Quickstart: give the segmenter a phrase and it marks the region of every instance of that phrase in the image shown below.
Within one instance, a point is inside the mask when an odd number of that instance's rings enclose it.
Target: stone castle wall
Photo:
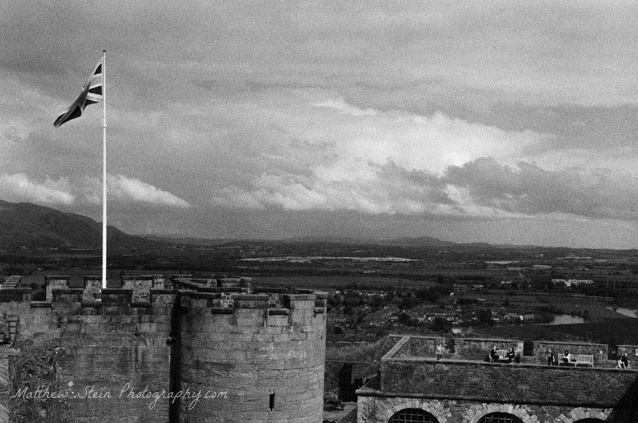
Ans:
[[[459,398],[484,401],[489,400],[506,402],[575,405],[587,404],[591,406],[606,408],[615,407],[638,380],[638,372],[616,369],[576,368],[572,367],[502,364],[464,361],[406,360],[397,359],[381,362],[381,390],[386,393],[398,393],[418,395],[425,394],[432,397]]]
[[[325,351],[325,294],[280,294],[274,303],[282,303],[280,308],[267,307],[273,300],[267,295],[231,294],[219,293],[201,293],[182,290],[146,289],[149,281],[142,279],[128,281],[132,289],[106,289],[93,296],[94,284],[85,282],[86,289],[64,289],[64,281],[51,280],[50,301],[32,302],[30,289],[0,289],[0,319],[17,317],[18,327],[10,344],[0,345],[0,368],[7,364],[8,395],[0,395],[0,419],[5,412],[15,422],[99,422],[103,421],[168,422],[266,421],[289,422],[320,422],[322,418],[323,390],[323,370]],[[48,393],[40,392],[40,399],[33,396],[39,386],[46,388]],[[184,397],[176,400],[170,398],[177,393]]]
[[[23,290],[24,301],[6,301],[16,299],[16,293],[0,292],[0,315],[18,316],[18,328],[12,344],[0,346],[0,359],[8,362],[11,388],[9,397],[15,397],[6,404],[13,421],[35,422],[125,421],[135,415],[137,422],[167,421],[169,406],[168,401],[159,401],[152,407],[148,407],[153,399],[136,397],[128,394],[146,389],[150,392],[166,391],[170,383],[169,363],[171,358],[170,349],[166,343],[171,328],[170,313],[177,293],[169,291],[154,293],[153,301],[143,306],[131,306],[132,290],[101,290],[101,302],[83,302],[85,291],[81,289],[52,289],[52,302],[28,302],[29,290]]]
[[[500,349],[507,349],[511,347],[521,353],[521,361],[525,364],[536,364],[543,365],[547,363],[546,352],[551,350],[555,356],[560,357],[566,350],[573,354],[581,354],[592,355],[594,360],[594,367],[616,368],[617,364],[609,345],[592,343],[544,341],[525,342],[521,340],[510,339],[480,338],[458,338],[448,339],[441,337],[411,336],[409,342],[404,344],[402,348],[398,351],[396,357],[436,357],[436,347],[441,343],[447,348],[443,356],[447,358],[466,360],[484,360],[492,347],[496,346]],[[631,360],[636,360],[637,347],[632,345],[621,345],[616,348],[619,353],[627,352]],[[392,336],[398,341],[401,336]]]
[[[471,351],[472,356],[483,347],[489,347],[494,340],[455,340],[455,346],[462,346],[453,353],[446,353],[440,361],[435,358],[433,348],[443,339],[403,336],[381,360],[381,369],[378,377],[358,390],[358,423],[386,422],[396,413],[409,407],[424,410],[436,418],[439,423],[450,422],[476,423],[488,413],[507,413],[518,417],[525,423],[551,422],[556,423],[572,423],[587,419],[596,419],[618,423],[635,423],[638,418],[638,371],[595,367],[568,367],[550,366],[534,363],[535,355],[529,356],[531,363],[486,363],[479,357],[466,359],[456,356]],[[585,351],[587,344],[568,344],[573,351]],[[600,344],[589,344],[590,349],[601,348]],[[549,345],[541,344],[538,348],[545,348]]]
[[[432,415],[438,423],[478,423],[482,417],[492,413],[504,413],[517,417],[524,423],[553,423],[612,422],[635,423],[635,416],[622,411],[611,409],[602,409],[587,406],[577,407],[560,405],[549,407],[542,404],[506,404],[492,401],[476,402],[465,400],[443,399],[430,399],[415,397],[394,397],[360,396],[358,400],[358,423],[386,423],[396,413],[405,409],[418,409],[423,410]]]

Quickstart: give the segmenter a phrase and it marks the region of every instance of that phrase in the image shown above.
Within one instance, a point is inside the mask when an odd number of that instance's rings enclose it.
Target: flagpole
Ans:
[[[103,107],[103,198],[102,205],[103,203],[102,232],[102,289],[107,289],[107,183],[106,160],[106,130],[107,126],[106,115],[106,73],[105,62],[106,50],[103,50],[102,71],[102,85]]]

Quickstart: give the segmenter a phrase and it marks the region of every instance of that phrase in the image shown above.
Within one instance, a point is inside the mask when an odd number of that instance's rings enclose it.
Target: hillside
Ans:
[[[51,208],[28,203],[12,203],[0,200],[0,249],[14,249],[22,246],[33,249],[44,248],[77,248],[96,249],[101,248],[102,238],[102,227],[100,223],[81,215],[62,212]],[[125,248],[141,246],[150,242],[142,237],[128,235],[114,227],[109,226],[107,234],[109,244],[115,248]]]

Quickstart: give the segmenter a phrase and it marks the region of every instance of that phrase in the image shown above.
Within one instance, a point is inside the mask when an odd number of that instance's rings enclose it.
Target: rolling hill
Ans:
[[[101,248],[102,238],[102,227],[100,223],[81,215],[62,212],[51,208],[29,203],[13,203],[0,200],[0,249],[14,249],[23,246],[29,248],[77,248],[96,249]],[[115,248],[131,248],[147,245],[150,241],[144,238],[127,234],[110,225],[107,231],[109,245]]]

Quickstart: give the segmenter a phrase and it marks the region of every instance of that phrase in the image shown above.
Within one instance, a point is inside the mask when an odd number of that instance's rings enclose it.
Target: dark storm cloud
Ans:
[[[549,171],[532,164],[520,162],[515,169],[502,165],[492,158],[482,158],[462,165],[448,168],[444,179],[455,186],[467,189],[471,197],[477,204],[514,213],[530,215],[558,213],[565,213],[594,218],[611,218],[635,220],[638,216],[638,179],[627,175],[614,174],[609,171],[599,170],[587,171],[572,169],[557,171]]]
[[[51,123],[76,95],[105,48],[107,52],[107,75],[109,171],[118,223],[129,230],[145,232],[159,226],[211,236],[294,235],[289,223],[300,233],[307,227],[319,232],[352,227],[359,233],[438,230],[432,219],[452,219],[461,222],[493,221],[493,227],[475,231],[471,225],[446,226],[451,232],[498,237],[497,220],[505,216],[510,229],[527,236],[532,220],[560,214],[636,220],[635,197],[638,75],[638,6],[630,2],[605,3],[561,1],[513,2],[385,1],[222,1],[114,0],[105,2],[24,0],[0,4],[0,181],[3,195],[91,210],[99,197],[101,114],[95,105],[82,118],[54,131]],[[624,223],[612,221],[617,234],[627,233]],[[157,206],[171,209],[159,214]]]
[[[634,146],[638,144],[638,107],[627,105],[608,107],[589,107],[573,105],[567,105],[548,107],[535,107],[518,104],[506,104],[500,103],[492,106],[489,115],[484,116],[484,121],[496,126],[513,130],[527,129],[552,133],[556,137],[548,138],[540,143],[525,149],[523,153],[532,154],[537,154],[555,150],[584,149],[604,151],[615,148]]]
[[[440,204],[441,205],[454,206],[455,202],[450,198],[446,191],[446,181],[442,178],[435,175],[429,172],[414,170],[408,170],[397,165],[392,162],[384,166],[378,166],[378,175],[379,179],[391,196],[393,201],[403,200],[409,198],[418,203]]]

